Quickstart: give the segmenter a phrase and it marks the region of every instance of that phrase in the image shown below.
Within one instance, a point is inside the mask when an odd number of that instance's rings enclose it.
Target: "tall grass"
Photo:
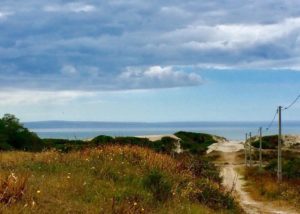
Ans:
[[[151,149],[135,146],[108,145],[97,148],[88,148],[83,150],[64,153],[52,150],[39,153],[15,152],[2,152],[0,160],[1,189],[0,194],[3,199],[0,202],[0,212],[49,213],[186,213],[189,209],[196,213],[219,213],[222,209],[230,213],[237,211],[236,205],[231,203],[231,196],[226,193],[218,182],[211,178],[210,173],[205,174],[205,169],[198,171],[188,166],[193,161],[177,158],[173,158],[166,154],[160,154]],[[207,185],[202,186],[198,183],[203,179],[207,180]],[[205,190],[205,201],[198,197]],[[8,174],[13,170],[14,174]]]
[[[258,167],[249,168],[244,171],[245,178],[248,182],[248,188],[254,197],[260,200],[270,200],[274,201],[274,200],[287,202],[300,210],[300,177],[292,178],[284,177],[283,181],[279,184],[277,180],[276,174],[270,171],[266,170],[261,171]]]

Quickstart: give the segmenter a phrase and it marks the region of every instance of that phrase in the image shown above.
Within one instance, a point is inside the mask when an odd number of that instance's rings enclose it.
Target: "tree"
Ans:
[[[5,114],[1,120],[0,118],[0,149],[4,150],[13,149],[21,150],[36,151],[40,151],[44,148],[42,140],[38,137],[35,133],[31,132],[21,124],[20,123],[18,118],[17,118],[13,115],[9,114]]]

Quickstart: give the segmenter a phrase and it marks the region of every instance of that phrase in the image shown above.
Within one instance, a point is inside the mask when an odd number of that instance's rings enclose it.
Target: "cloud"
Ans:
[[[73,76],[77,74],[78,74],[78,72],[76,68],[72,65],[64,65],[61,70],[62,74],[67,75]]]
[[[263,44],[269,44],[288,37],[294,33],[298,36],[300,32],[300,17],[295,18],[289,18],[281,22],[272,24],[227,24],[212,26],[207,26],[203,25],[197,26],[189,26],[185,28],[166,33],[163,37],[164,40],[176,43],[181,43],[183,48],[189,48],[195,50],[221,49],[226,50],[231,50],[235,49],[240,50]]]
[[[127,71],[122,72],[119,77],[121,81],[132,88],[168,88],[173,87],[192,86],[199,85],[203,82],[199,74],[193,73],[188,73],[181,71],[177,71],[173,69],[175,68],[169,67],[153,66],[143,70],[139,68],[128,68]]]
[[[101,1],[91,0],[87,2],[79,1],[68,3],[62,0],[54,0],[49,3],[37,0],[18,2],[5,0],[1,2],[0,17],[0,27],[1,31],[0,46],[0,89],[15,88],[27,90],[78,90],[83,91],[140,89],[146,88],[181,87],[198,85],[199,80],[193,76],[198,76],[199,71],[213,68],[221,70],[226,69],[256,68],[271,69],[299,69],[300,47],[300,2],[296,0],[285,1],[275,0],[247,0],[242,2],[205,0],[200,3],[192,0],[181,1],[177,0],[155,1],[131,0],[125,1],[121,0]],[[191,74],[189,68],[194,68],[196,74]],[[7,11],[11,11],[13,16],[8,17]]]
[[[95,6],[87,4],[81,3],[66,3],[68,4],[58,5],[48,5],[44,7],[44,10],[47,12],[73,12],[77,13],[86,12],[91,12],[95,10],[96,8]]]
[[[15,105],[22,105],[41,104],[45,103],[50,104],[61,104],[73,101],[82,98],[90,97],[94,97],[96,94],[92,92],[78,91],[44,91],[22,90],[7,90],[5,91],[1,91],[0,94],[0,106]]]
[[[9,16],[13,15],[15,13],[12,12],[0,11],[0,20],[4,20],[5,19]]]

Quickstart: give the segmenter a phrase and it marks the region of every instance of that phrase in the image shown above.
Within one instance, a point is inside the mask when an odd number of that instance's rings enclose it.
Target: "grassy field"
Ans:
[[[187,155],[173,158],[166,154],[157,153],[151,149],[136,146],[120,145],[106,145],[98,148],[93,148],[65,153],[54,151],[48,151],[37,153],[10,151],[0,153],[0,213],[7,213],[236,213],[240,212],[230,194],[225,192],[220,184],[220,178],[217,170],[210,162]]]
[[[299,150],[292,149],[284,150],[282,152],[282,160],[283,180],[280,186],[277,181],[277,149],[278,136],[267,136],[263,138],[263,149],[262,153],[263,165],[263,169],[261,170],[257,167],[250,168],[246,168],[243,172],[248,183],[248,188],[254,198],[261,200],[270,201],[276,201],[280,203],[292,205],[293,206],[300,210],[300,155]],[[259,158],[258,151],[253,153],[253,160],[258,160]],[[257,148],[259,144],[257,140],[253,145]]]

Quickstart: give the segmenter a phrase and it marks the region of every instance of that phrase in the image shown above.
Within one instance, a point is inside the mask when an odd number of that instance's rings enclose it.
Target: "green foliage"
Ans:
[[[150,145],[151,148],[158,152],[170,153],[175,149],[175,145],[177,140],[173,138],[169,137],[164,137],[160,140],[158,140],[154,142],[151,142]]]
[[[195,176],[199,177],[206,178],[213,181],[218,183],[221,184],[222,180],[219,171],[215,165],[210,161],[204,157],[198,156],[193,156],[189,162],[188,160],[188,166]]]
[[[198,133],[186,132],[181,131],[174,134],[181,139],[181,145],[184,150],[188,150],[192,153],[194,154],[205,153],[209,145],[210,146],[212,144],[217,142],[213,137],[212,135],[202,133]]]
[[[230,193],[231,192],[226,192],[222,191],[220,186],[213,183],[207,179],[199,179],[196,184],[196,186],[191,196],[190,197],[195,200],[208,206],[214,209],[219,209],[223,208],[230,209],[235,209],[235,202],[233,198]]]
[[[44,147],[44,146],[41,140],[36,134],[31,132],[21,124],[20,123],[18,119],[13,115],[7,114],[5,114],[0,120],[0,149],[3,150],[9,150],[14,149],[18,150],[37,151],[41,151]]]
[[[68,152],[74,150],[80,150],[85,148],[89,146],[89,143],[86,142],[82,140],[77,140],[59,139],[43,139],[44,145],[45,143],[45,148],[49,149],[53,148],[59,151],[64,152]]]
[[[98,136],[94,138],[93,138],[91,142],[97,145],[105,144],[109,143],[113,143],[114,142],[114,138],[110,136],[109,136],[102,135]]]
[[[285,176],[291,179],[296,178],[300,178],[300,157],[292,159],[285,161],[284,160],[283,167],[283,172]]]
[[[152,192],[154,198],[159,201],[166,201],[171,195],[171,188],[172,186],[170,182],[159,170],[155,169],[154,169],[150,171],[150,173],[145,176],[143,182],[145,188]]]
[[[146,146],[151,142],[146,138],[130,137],[117,137],[114,139],[114,143],[120,145],[133,145]]]
[[[282,168],[283,174],[284,177],[290,179],[299,179],[300,175],[300,158],[298,157],[294,157],[292,158],[283,160]],[[277,171],[277,159],[272,159],[265,168],[268,171],[274,174],[275,175]]]
[[[177,140],[169,137],[164,137],[160,140],[155,141],[153,142],[146,138],[130,137],[118,137],[114,138],[110,136],[101,135],[96,137],[90,141],[77,140],[59,139],[43,139],[44,145],[45,143],[45,148],[49,149],[54,148],[60,151],[65,152],[69,152],[73,150],[80,150],[85,148],[89,148],[93,147],[106,145],[110,144],[125,145],[135,145],[150,148],[158,152],[171,153],[175,148],[175,144]]]
[[[230,209],[234,209],[235,207],[235,202],[233,198],[230,193],[231,192],[225,192],[221,190],[220,186],[216,185],[207,179],[199,179],[196,184],[195,190],[192,196],[191,196],[193,199],[205,204],[206,205],[214,209],[219,209],[223,208]]]
[[[276,149],[278,144],[278,135],[273,135],[269,136],[263,136],[262,139],[262,148],[265,149]],[[260,144],[259,140],[257,140],[253,142],[252,145],[253,146],[257,148],[259,148]]]

